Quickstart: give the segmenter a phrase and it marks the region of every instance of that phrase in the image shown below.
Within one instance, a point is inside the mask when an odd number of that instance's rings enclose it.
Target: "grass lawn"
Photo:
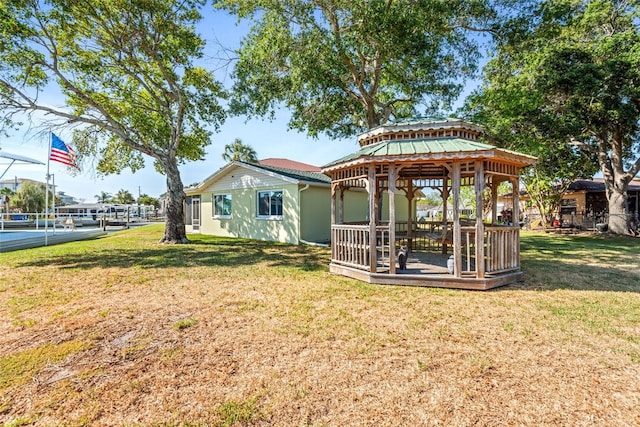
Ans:
[[[0,254],[0,425],[73,425],[366,426],[497,425],[627,426],[640,424],[640,238],[522,234],[523,283],[484,292],[372,285],[328,274],[329,251],[324,248],[286,245],[192,235],[193,245],[158,245],[162,226],[149,226],[111,234],[95,240]]]

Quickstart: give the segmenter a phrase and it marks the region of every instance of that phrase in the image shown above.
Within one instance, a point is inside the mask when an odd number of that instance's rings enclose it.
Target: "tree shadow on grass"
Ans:
[[[578,266],[560,261],[551,266],[545,267],[525,262],[522,267],[523,275],[523,282],[508,287],[505,289],[540,290],[580,290],[626,292],[640,293],[640,273],[618,269],[592,266]]]
[[[624,236],[598,235],[581,235],[565,236],[537,234],[523,237],[521,243],[521,263],[523,274],[523,282],[505,289],[541,290],[590,290],[640,293],[640,239]]]
[[[26,258],[14,265],[36,267],[55,266],[66,269],[86,269],[117,267],[124,268],[133,267],[154,269],[163,268],[258,266],[262,268],[276,267],[296,269],[302,271],[327,271],[330,260],[330,251],[326,248],[250,240],[196,235],[191,237],[192,243],[185,245],[163,245],[154,243],[150,240],[140,243],[117,243],[106,245],[99,239],[86,246],[70,246],[62,253],[50,253],[43,257]],[[522,283],[501,288],[497,290],[590,290],[640,293],[640,239],[604,236],[564,236],[539,234],[521,236],[521,264],[524,275]]]
[[[212,266],[242,266],[259,264],[263,267],[278,267],[295,268],[305,271],[320,271],[328,269],[329,253],[326,249],[307,246],[298,246],[267,242],[238,239],[224,239],[206,240],[194,239],[191,243],[182,245],[159,245],[148,248],[104,248],[97,244],[94,251],[73,252],[20,262],[19,266],[32,267],[57,266],[61,268],[86,269],[115,267],[174,268]]]

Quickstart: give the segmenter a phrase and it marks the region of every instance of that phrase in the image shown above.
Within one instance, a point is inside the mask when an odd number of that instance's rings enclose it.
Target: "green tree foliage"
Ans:
[[[12,191],[9,187],[2,187],[4,188],[0,188],[0,211],[5,212],[9,210],[12,205],[12,200],[15,193],[16,192]]]
[[[433,190],[429,189],[424,189],[424,197],[421,197],[419,202],[421,207],[426,209],[427,208],[431,208],[435,206],[442,206],[442,195],[440,191]]]
[[[0,195],[4,195],[10,198],[12,196],[16,193],[8,187],[3,187],[1,188],[0,189]]]
[[[100,193],[94,196],[95,197],[97,202],[100,203],[107,203],[111,201],[113,197],[110,193],[102,191]]]
[[[135,202],[135,198],[134,197],[129,191],[124,189],[120,189],[117,193],[114,198],[114,201],[121,204],[131,204]]]
[[[251,163],[257,163],[258,161],[256,152],[251,146],[243,144],[240,139],[236,138],[232,144],[228,144],[224,146],[225,151],[222,153],[222,157],[226,162],[235,161],[241,161]]]
[[[184,191],[178,167],[179,163],[202,159],[212,134],[202,123],[217,128],[224,119],[224,111],[217,102],[223,91],[210,72],[194,63],[203,55],[204,40],[195,32],[194,26],[201,19],[200,10],[206,0],[124,0],[102,1],[50,0],[4,0],[0,7],[0,124],[15,119],[16,113],[38,111],[60,118],[63,124],[74,127],[73,141],[81,158],[98,158],[97,169],[99,173],[119,173],[124,167],[136,171],[144,165],[144,154],[153,159],[157,170],[165,175],[167,187],[166,224],[163,242],[177,243],[186,241],[183,212]],[[46,102],[43,93],[55,88],[63,93],[67,105],[57,108]]]
[[[141,194],[137,200],[137,203],[142,205],[149,206],[153,206],[157,208],[160,206],[159,201],[157,198],[150,196],[146,194]]]
[[[46,201],[45,184],[41,183],[24,182],[15,194],[11,199],[11,205],[26,213],[39,213],[44,212]],[[49,201],[52,205],[53,197],[53,193],[49,190]]]
[[[254,25],[239,50],[235,71],[234,97],[231,106],[235,113],[273,117],[278,106],[285,106],[293,112],[288,126],[315,136],[323,132],[332,137],[345,137],[393,119],[415,116],[420,105],[430,113],[448,105],[460,94],[463,79],[474,74],[480,53],[469,31],[476,26],[489,27],[493,12],[481,1],[457,0],[442,1],[288,0],[217,0],[214,4],[243,18],[253,18]]]
[[[472,99],[471,105],[479,122],[487,124],[494,137],[508,146],[540,157],[537,168],[528,178],[529,186],[539,184],[540,198],[554,198],[548,184],[565,185],[574,178],[593,175],[598,167],[603,174],[609,206],[609,229],[617,233],[626,233],[625,212],[628,183],[640,170],[640,50],[639,5],[637,1],[611,0],[547,0],[527,9],[507,26],[494,57],[485,69],[486,83]]]

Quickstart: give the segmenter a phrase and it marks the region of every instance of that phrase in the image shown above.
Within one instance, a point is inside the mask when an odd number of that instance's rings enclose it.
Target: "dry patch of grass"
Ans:
[[[17,366],[22,380],[0,382],[0,421],[10,425],[204,425],[224,426],[275,425],[587,425],[629,426],[640,423],[640,245],[631,239],[604,239],[599,237],[522,235],[525,283],[488,292],[476,292],[372,285],[328,274],[329,253],[326,249],[197,236],[191,245],[163,246],[156,244],[162,229],[152,226],[110,235],[101,239],[0,255],[0,362]]]

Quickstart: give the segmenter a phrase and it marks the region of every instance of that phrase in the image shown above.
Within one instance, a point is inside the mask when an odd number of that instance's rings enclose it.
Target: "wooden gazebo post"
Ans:
[[[512,178],[511,182],[512,186],[513,203],[512,216],[512,222],[514,226],[519,225],[520,210],[519,201],[519,182],[518,178]]]
[[[377,235],[376,231],[377,211],[376,207],[377,193],[377,184],[375,172],[375,166],[372,164],[368,164],[368,173],[367,186],[369,205],[369,252],[369,267],[371,273],[377,273]]]
[[[492,174],[490,185],[492,205],[492,215],[491,222],[493,225],[497,224],[497,210],[498,188],[499,184],[496,180],[496,176]]]
[[[442,217],[442,224],[443,232],[446,233],[447,222],[448,218],[448,205],[447,201],[449,196],[449,172],[448,167],[443,177],[442,200],[443,198]],[[442,247],[442,252],[445,256],[447,253],[447,245],[446,240],[443,240]]]
[[[337,220],[336,215],[338,207],[336,197],[337,199],[337,192],[340,186],[339,183],[332,182],[331,187],[331,219],[330,217],[331,225],[331,243],[332,259],[336,259],[338,255],[337,252],[337,244],[338,234],[333,228],[334,225],[337,224]]]
[[[484,278],[485,274],[484,232],[483,213],[483,195],[485,183],[484,170],[484,161],[475,161],[475,173],[474,182],[476,197],[476,220],[475,227],[476,231],[475,236],[475,251],[476,273],[476,278]]]
[[[413,236],[413,216],[414,208],[413,203],[415,196],[415,190],[413,187],[413,180],[408,177],[405,189],[406,196],[408,205],[407,231],[407,235],[411,240]],[[408,248],[409,252],[413,248]]]
[[[388,188],[389,200],[388,204],[389,210],[389,264],[390,274],[396,274],[395,251],[395,240],[396,236],[395,231],[396,227],[395,226],[396,221],[395,208],[396,177],[396,169],[395,165],[391,164],[388,171]]]
[[[344,221],[344,194],[346,189],[348,189],[349,188],[345,188],[344,184],[341,184],[339,188],[339,194],[338,215],[338,223],[343,225]]]
[[[339,184],[335,182],[331,184],[331,225],[332,225],[336,224],[337,200],[336,201],[337,196],[337,192],[338,186]]]
[[[453,161],[452,174],[453,214],[453,244],[454,266],[454,276],[457,278],[461,277],[462,265],[461,237],[459,205],[461,182],[461,165],[459,160]]]
[[[519,227],[520,216],[519,193],[519,178],[512,178],[513,192],[512,190],[513,198],[512,221],[512,225],[515,227]],[[514,244],[512,248],[512,257],[519,260],[520,256],[520,250],[519,231],[517,237],[517,244]]]

